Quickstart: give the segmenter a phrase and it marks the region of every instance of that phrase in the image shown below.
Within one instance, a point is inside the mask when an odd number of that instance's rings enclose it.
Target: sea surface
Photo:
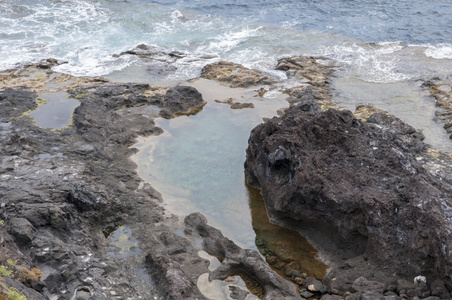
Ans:
[[[434,120],[434,102],[421,87],[422,81],[437,77],[451,80],[452,60],[452,2],[448,0],[290,0],[228,0],[224,1],[194,0],[97,0],[0,0],[0,71],[49,58],[67,62],[53,69],[78,76],[102,76],[114,81],[137,81],[160,85],[173,86],[199,76],[203,66],[221,60],[230,61],[263,71],[283,81],[287,79],[283,72],[272,70],[279,58],[297,55],[322,56],[333,59],[338,67],[333,81],[334,95],[333,100],[341,107],[353,110],[357,104],[367,103],[389,111],[423,132],[427,142],[439,150],[452,151],[452,145],[440,122]],[[200,114],[175,121],[160,120],[159,124],[167,131],[164,136],[140,142],[140,154],[136,159],[141,166],[140,175],[157,184],[156,188],[163,191],[164,198],[187,198],[174,207],[186,206],[188,210],[200,210],[223,228],[229,223],[237,229],[226,230],[238,244],[252,247],[253,239],[242,166],[249,132],[263,117],[274,115],[277,108],[285,105],[278,94],[270,94],[267,100],[276,103],[269,114],[268,105],[251,114],[230,111],[226,105],[210,102]],[[163,53],[176,51],[184,54],[182,58],[169,61],[148,61],[133,55],[117,55],[141,44],[151,45]],[[221,213],[229,208],[225,203],[232,203],[227,214]],[[287,80],[287,86],[295,84]]]
[[[295,55],[320,55],[334,59],[338,64],[335,101],[344,107],[352,109],[358,103],[369,103],[396,114],[428,135],[427,141],[444,150],[452,150],[444,133],[434,128],[431,101],[420,87],[420,80],[436,77],[446,78],[452,68],[452,3],[447,0],[420,1],[416,0],[299,0],[295,1],[243,0],[214,1],[184,0],[173,1],[125,0],[0,0],[0,70],[52,57],[68,63],[58,66],[54,70],[82,76],[103,76],[115,81],[134,80],[163,85],[173,85],[198,76],[204,65],[221,60],[231,61],[264,71],[282,80],[286,74],[272,69],[279,58]],[[185,57],[169,62],[162,68],[149,68],[143,60],[133,55],[116,55],[145,43],[167,53],[174,51],[185,53]]]

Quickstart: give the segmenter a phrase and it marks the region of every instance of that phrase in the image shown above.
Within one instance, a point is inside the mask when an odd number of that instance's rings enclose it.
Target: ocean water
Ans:
[[[411,0],[392,1],[388,0],[328,0],[266,1],[248,0],[208,1],[191,0],[166,1],[132,0],[123,1],[115,0],[1,0],[0,5],[0,69],[10,68],[16,65],[51,57],[69,62],[56,69],[76,75],[104,76],[140,62],[136,57],[128,56],[114,57],[113,55],[132,48],[141,43],[158,47],[165,51],[177,50],[188,55],[174,64],[177,69],[161,76],[182,80],[199,75],[200,68],[207,63],[221,59],[232,61],[270,72],[278,58],[293,55],[323,55],[337,60],[343,68],[343,75],[349,76],[371,82],[385,83],[431,77],[433,75],[448,75],[452,57],[452,38],[449,33],[452,29],[452,4],[446,0],[419,1]]]
[[[415,107],[431,106],[431,102],[414,82],[435,77],[447,78],[452,68],[452,17],[452,3],[447,0],[418,1],[414,0],[307,0],[275,1],[239,0],[217,1],[181,0],[163,1],[135,0],[0,0],[0,70],[52,57],[68,63],[58,66],[54,70],[81,76],[103,76],[113,81],[136,80],[162,85],[173,85],[198,76],[204,65],[220,60],[227,60],[264,71],[280,79],[285,79],[285,73],[272,70],[279,58],[295,55],[320,55],[334,59],[338,64],[335,101],[348,109],[358,102],[369,103],[394,113],[434,138],[426,140],[440,149],[451,151],[444,133],[433,127],[431,110],[419,109]],[[178,51],[186,54],[183,58],[163,61],[158,57],[150,62],[131,55],[117,55],[140,44],[153,46],[163,53]],[[413,102],[413,86],[419,95],[407,116],[391,105],[392,99]],[[398,85],[397,91],[388,98],[385,85]]]

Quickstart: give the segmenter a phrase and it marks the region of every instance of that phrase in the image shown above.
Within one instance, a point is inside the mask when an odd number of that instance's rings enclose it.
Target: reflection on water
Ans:
[[[35,124],[40,127],[47,128],[51,128],[58,129],[66,127],[71,125],[71,120],[74,110],[80,103],[75,99],[68,98],[69,94],[65,92],[46,92],[39,95],[43,103],[34,111],[30,112],[30,116],[34,119]]]
[[[254,238],[243,171],[248,137],[252,129],[261,122],[263,117],[270,117],[275,115],[276,110],[288,104],[283,98],[267,99],[256,97],[257,92],[252,89],[231,89],[213,81],[202,79],[192,83],[202,94],[207,104],[199,114],[190,116],[181,116],[171,120],[161,119],[155,121],[166,132],[160,136],[143,139],[137,146],[139,153],[132,158],[137,162],[139,175],[151,183],[163,196],[164,202],[170,212],[183,216],[198,210],[207,217],[211,225],[220,228],[224,234],[243,247],[255,249]],[[228,105],[214,102],[217,100],[223,100],[231,97],[236,101],[254,103],[255,109],[231,110]]]
[[[256,244],[258,249],[265,257],[268,264],[277,272],[282,276],[291,279],[295,277],[309,276],[321,279],[325,276],[328,266],[316,259],[317,251],[309,244],[307,240],[296,231],[270,223],[262,195],[259,190],[247,185],[249,200],[249,204],[251,211],[253,228],[256,234]]]

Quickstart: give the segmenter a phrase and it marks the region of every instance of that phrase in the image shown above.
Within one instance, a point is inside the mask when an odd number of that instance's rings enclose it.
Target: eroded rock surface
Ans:
[[[51,71],[50,67],[28,66],[21,69],[1,72],[4,86],[0,92],[0,127],[1,175],[0,186],[1,218],[4,222],[0,228],[0,268],[5,268],[1,276],[8,277],[0,291],[4,293],[17,289],[21,294],[36,298],[67,299],[146,299],[166,297],[183,299],[187,293],[182,289],[165,290],[155,285],[146,268],[145,255],[151,251],[157,253],[165,251],[176,241],[167,238],[165,243],[155,243],[164,236],[171,234],[174,228],[165,224],[160,201],[160,194],[138,177],[135,164],[127,158],[137,151],[130,147],[138,136],[158,135],[163,131],[156,127],[153,120],[159,109],[167,107],[165,100],[166,90],[144,84],[115,84],[98,79],[76,78]],[[73,114],[71,126],[58,130],[36,127],[27,112],[38,107],[39,93],[57,90],[64,91],[81,102]],[[174,272],[177,251],[170,253],[155,276],[161,277]],[[193,261],[202,261],[193,250],[192,244],[185,242],[184,250],[192,255],[185,265],[190,266]],[[190,298],[204,298],[195,286],[190,286]],[[188,271],[184,269],[180,276],[181,280],[192,280]]]
[[[431,94],[434,98],[437,109],[435,113],[436,118],[445,123],[444,128],[450,135],[452,132],[452,85],[448,82],[442,80],[438,78],[434,78],[434,79],[427,81],[422,85],[427,88],[428,88]]]
[[[333,289],[351,290],[353,282],[360,276],[364,276],[369,280],[375,279],[388,285],[396,280],[395,275],[412,280],[415,275],[424,274],[429,282],[438,279],[449,281],[452,274],[452,259],[450,250],[452,246],[450,214],[452,206],[450,177],[434,171],[434,165],[442,165],[438,169],[447,168],[451,161],[441,163],[428,153],[419,133],[413,128],[394,117],[382,112],[371,115],[366,122],[355,118],[351,111],[340,111],[332,109],[321,111],[314,101],[308,102],[289,108],[282,117],[272,119],[256,127],[250,136],[245,167],[247,181],[254,186],[261,188],[270,217],[275,221],[300,229],[317,246],[324,244],[323,253],[333,263],[333,268],[324,282]],[[336,260],[331,253],[334,247],[342,257]],[[325,247],[328,243],[333,244],[332,248]]]
[[[220,266],[209,274],[209,280],[219,279],[223,280],[232,274],[243,272],[262,286],[265,292],[263,296],[267,299],[301,299],[295,290],[295,286],[290,284],[274,272],[270,268],[256,251],[241,248],[229,239],[225,238],[219,230],[208,225],[205,217],[198,213],[193,213],[186,217],[184,222],[186,226],[185,229],[186,234],[190,236],[198,236],[202,238],[203,250],[209,254],[218,258],[222,262]]]
[[[257,70],[245,68],[244,66],[230,62],[221,61],[216,63],[206,65],[201,72],[201,77],[207,79],[215,80],[229,85],[233,88],[240,87],[246,87],[258,85],[268,85],[274,83],[275,81],[265,74]]]

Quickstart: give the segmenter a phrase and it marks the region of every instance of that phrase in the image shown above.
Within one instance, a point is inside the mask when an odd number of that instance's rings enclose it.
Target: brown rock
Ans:
[[[203,68],[201,73],[201,77],[208,79],[215,80],[229,85],[233,88],[242,87],[246,87],[258,85],[269,85],[275,82],[270,78],[262,72],[252,69],[248,69],[241,65],[230,62],[221,61],[219,62],[207,65]]]

